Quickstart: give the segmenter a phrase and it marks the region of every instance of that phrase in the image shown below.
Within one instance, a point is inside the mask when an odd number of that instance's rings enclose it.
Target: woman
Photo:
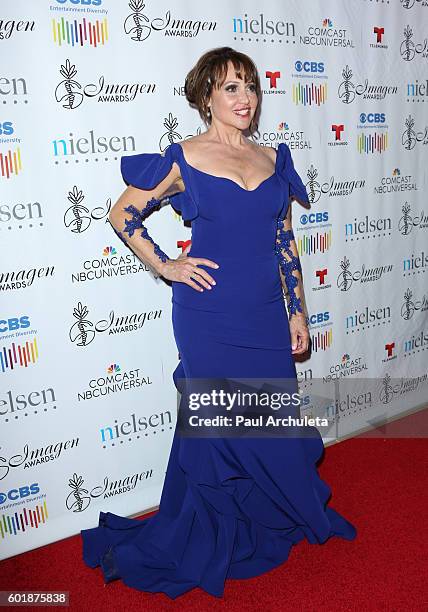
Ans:
[[[206,132],[182,143],[172,143],[162,155],[146,153],[122,157],[121,168],[127,187],[110,213],[110,223],[136,254],[173,284],[173,329],[181,359],[173,377],[179,390],[179,380],[236,378],[290,379],[296,383],[296,371],[292,355],[307,351],[308,337],[301,269],[291,225],[291,197],[307,204],[309,197],[295,169],[288,146],[282,142],[277,149],[256,145],[244,136],[244,131],[254,132],[261,96],[258,71],[249,57],[226,46],[205,53],[186,77],[185,90],[188,101],[197,108],[208,127]],[[292,546],[305,537],[312,543],[320,543],[335,535],[351,540],[357,535],[354,527],[326,504],[331,491],[318,475],[315,465],[324,448],[320,434],[311,437],[181,436],[175,431],[158,513],[141,521],[101,512],[99,526],[82,532],[85,562],[92,567],[101,566],[106,582],[119,578],[126,584],[142,591],[163,592],[173,598],[197,586],[216,596],[222,596],[226,578],[246,578],[261,574],[286,560]],[[170,259],[152,239],[143,224],[145,216],[167,197],[185,220],[192,220],[192,244],[176,259]],[[282,283],[287,294],[289,317],[285,307]]]

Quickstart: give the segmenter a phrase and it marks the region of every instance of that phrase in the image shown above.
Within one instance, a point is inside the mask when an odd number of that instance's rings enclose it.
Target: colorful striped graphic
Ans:
[[[318,232],[314,235],[303,236],[302,238],[297,238],[296,241],[299,255],[312,255],[316,253],[323,253],[330,249],[332,242],[332,229],[322,233]]]
[[[314,83],[305,85],[299,84],[292,85],[292,100],[297,105],[319,105],[324,104],[327,99],[327,83],[316,86]]]
[[[9,178],[12,174],[17,175],[22,169],[22,164],[20,148],[19,147],[13,152],[10,150],[5,153],[0,152],[0,173],[2,177]]]
[[[106,44],[108,38],[108,32],[107,19],[105,18],[101,21],[97,20],[93,24],[85,18],[78,20],[69,20],[62,18],[59,20],[52,19],[52,29],[54,42],[59,46],[65,45],[78,46],[82,47],[87,45],[95,47]]]
[[[357,148],[359,153],[372,153],[377,152],[382,153],[388,146],[388,133],[376,134],[361,134],[357,139]]]
[[[322,332],[318,332],[314,335],[311,334],[312,346],[312,350],[316,352],[320,350],[325,350],[332,345],[332,329]]]
[[[20,513],[16,512],[13,514],[0,514],[0,535],[3,540],[8,535],[17,535],[21,532],[22,533],[31,528],[38,528],[40,524],[46,523],[48,516],[47,505],[45,500],[42,505],[36,505],[35,509],[24,508]]]
[[[0,372],[4,372],[8,369],[12,370],[16,367],[28,367],[29,363],[35,363],[39,356],[36,338],[31,342],[28,341],[21,345],[13,342],[11,347],[7,348],[4,346],[0,351]]]

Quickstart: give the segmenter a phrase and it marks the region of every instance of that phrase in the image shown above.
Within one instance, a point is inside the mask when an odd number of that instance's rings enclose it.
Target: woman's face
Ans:
[[[229,60],[226,78],[220,89],[213,88],[209,104],[211,111],[212,120],[217,120],[225,124],[233,126],[243,131],[248,128],[256,111],[258,103],[258,97],[256,93],[256,84],[251,82],[246,83],[243,79],[236,77],[234,65]],[[241,77],[245,76],[241,69]]]

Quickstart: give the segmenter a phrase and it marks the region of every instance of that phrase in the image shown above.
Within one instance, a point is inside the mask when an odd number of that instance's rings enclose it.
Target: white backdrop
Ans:
[[[251,55],[259,68],[264,94],[258,142],[271,146],[286,141],[312,200],[310,211],[293,203],[293,223],[304,273],[312,343],[311,359],[297,364],[302,391],[309,394],[313,385],[334,383],[335,402],[329,408],[331,418],[341,417],[341,433],[354,433],[370,422],[413,409],[426,399],[428,220],[423,196],[427,182],[428,2],[417,0],[287,1],[228,1],[210,2],[157,0],[58,0],[2,3],[0,18],[1,71],[0,76],[0,235],[2,250],[0,274],[0,559],[96,526],[100,509],[130,516],[158,504],[174,427],[177,398],[171,375],[179,360],[171,326],[171,288],[155,276],[118,240],[108,222],[108,212],[124,188],[119,168],[121,154],[163,151],[168,144],[204,130],[196,111],[189,108],[183,93],[184,77],[205,50],[226,44]],[[152,215],[147,223],[151,235],[171,257],[177,257],[192,232],[169,205]],[[378,399],[353,390],[352,384],[369,378],[378,386]],[[307,400],[305,410],[312,414],[316,408]]]

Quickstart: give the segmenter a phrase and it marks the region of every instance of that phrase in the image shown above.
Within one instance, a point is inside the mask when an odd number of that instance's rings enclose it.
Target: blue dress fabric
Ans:
[[[222,597],[226,578],[251,578],[271,569],[286,561],[293,545],[305,538],[311,543],[322,543],[334,535],[353,541],[356,535],[355,527],[327,504],[331,493],[327,484],[320,479],[316,466],[324,448],[320,434],[299,438],[193,438],[181,436],[175,431],[158,512],[143,520],[125,518],[109,512],[100,512],[99,526],[82,531],[84,562],[91,567],[101,566],[106,583],[119,578],[128,586],[147,592],[163,592],[173,599],[196,586],[217,597]],[[179,167],[186,190],[170,197],[171,205],[192,223],[192,243],[188,256],[209,258],[219,264],[219,269],[203,266],[218,283],[211,289],[199,292],[182,282],[172,282],[172,323],[180,360],[173,374],[174,385],[180,390],[180,380],[188,378],[276,378],[297,380],[291,345],[288,316],[284,301],[275,246],[278,219],[284,219],[292,197],[308,203],[307,191],[294,167],[289,147],[283,142],[278,146],[274,173],[252,190],[246,190],[231,179],[211,175],[193,167],[187,162],[180,143],[172,143],[163,155],[146,153],[122,157],[121,170],[125,183],[143,189],[152,189],[168,174],[175,161]]]

